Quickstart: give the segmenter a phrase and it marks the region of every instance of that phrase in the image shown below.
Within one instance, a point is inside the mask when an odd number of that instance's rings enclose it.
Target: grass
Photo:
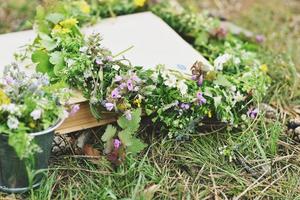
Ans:
[[[151,145],[145,152],[137,157],[129,156],[124,164],[114,170],[103,156],[95,163],[83,157],[68,154],[52,158],[47,178],[40,188],[27,194],[7,196],[3,194],[2,198],[30,199],[34,200],[47,199],[147,199],[154,195],[154,199],[289,199],[300,199],[300,141],[295,141],[286,134],[286,125],[288,117],[285,112],[281,112],[277,119],[271,120],[263,116],[240,130],[233,130],[229,129],[216,131],[208,135],[201,133],[191,135],[189,140],[175,142],[166,138],[155,138],[146,131],[140,134],[149,136],[145,137]],[[197,5],[198,9],[208,8],[221,13],[234,22],[255,32],[264,34],[267,39],[264,45],[266,49],[272,49],[271,54],[262,52],[263,58],[272,68],[271,74],[278,83],[274,83],[268,99],[282,111],[300,103],[298,76],[291,63],[294,62],[296,67],[300,70],[300,40],[299,23],[294,21],[299,17],[300,3],[292,0],[286,1],[274,0],[266,1],[260,0],[254,1],[250,0],[200,1],[184,0],[189,5]],[[100,137],[103,129],[89,131]],[[10,25],[0,27],[0,31],[8,30]],[[95,140],[95,146],[101,148],[101,144]],[[28,9],[29,15],[20,15],[30,17],[32,10]],[[5,24],[12,23],[10,18]]]

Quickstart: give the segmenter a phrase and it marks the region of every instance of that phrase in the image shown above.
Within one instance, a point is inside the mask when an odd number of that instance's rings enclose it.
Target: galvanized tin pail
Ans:
[[[41,183],[42,179],[44,175],[43,170],[48,168],[48,163],[51,151],[54,134],[55,129],[59,127],[62,124],[63,120],[61,120],[50,128],[46,130],[40,132],[28,134],[33,137],[33,141],[39,146],[42,151],[33,155],[32,159],[32,163],[31,170],[34,174],[33,178],[30,182],[30,176],[27,171],[26,167],[25,160],[20,160],[17,155],[13,147],[8,144],[8,136],[0,134],[0,190],[4,192],[13,193],[22,193],[34,188],[38,187]]]

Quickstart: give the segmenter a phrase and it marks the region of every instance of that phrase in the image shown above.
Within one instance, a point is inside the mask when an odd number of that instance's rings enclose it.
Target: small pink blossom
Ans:
[[[134,88],[132,80],[129,79],[127,82],[127,87],[129,91],[133,91],[134,89]]]
[[[202,86],[203,82],[203,75],[200,75],[199,79],[198,80],[198,85],[201,86]]]
[[[107,102],[109,103],[105,103],[105,106],[108,111],[109,111],[113,110],[114,106],[114,105],[115,104],[111,103]]]
[[[119,87],[122,91],[124,88],[126,88],[127,84],[125,83],[121,83]]]
[[[181,109],[186,110],[188,110],[190,107],[190,105],[185,103],[183,103],[180,105]]]
[[[198,105],[201,105],[206,103],[206,100],[203,96],[201,92],[198,92],[197,95],[197,101]]]
[[[76,105],[72,105],[70,113],[70,116],[72,116],[78,112],[80,108],[80,105],[78,104],[74,104]]]
[[[119,89],[117,88],[115,88],[112,92],[111,94],[112,98],[116,99],[121,98],[121,95],[119,93]]]
[[[113,144],[115,149],[119,149],[121,145],[121,141],[118,139],[114,139],[114,140]]]
[[[265,37],[262,35],[256,35],[255,39],[257,43],[263,43],[265,41]]]
[[[116,74],[114,81],[116,82],[120,82],[123,78],[121,76],[117,75]]]
[[[255,119],[257,116],[259,112],[259,109],[257,108],[249,108],[248,112],[247,113],[248,117],[253,118],[251,119]]]
[[[128,121],[132,120],[132,114],[130,110],[126,110],[128,111],[124,111],[126,112],[124,113],[127,120],[130,120]]]

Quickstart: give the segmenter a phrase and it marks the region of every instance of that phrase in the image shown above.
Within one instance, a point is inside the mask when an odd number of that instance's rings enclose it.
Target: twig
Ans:
[[[120,52],[113,56],[113,58],[115,58],[125,53],[133,48],[134,48],[134,46],[130,46],[130,47]]]
[[[256,187],[260,180],[261,179],[265,176],[268,171],[266,171],[257,179],[241,193],[235,198],[234,199],[234,200],[238,200],[239,199],[243,196],[250,190],[255,187]]]
[[[285,174],[286,173],[283,174],[276,179],[272,182],[259,193],[262,194],[266,191],[275,183],[281,179]],[[260,197],[256,197],[255,200],[258,200],[262,198],[261,195]]]
[[[218,200],[220,199],[218,195],[217,187],[212,173],[212,169],[210,166],[210,176],[213,184],[214,196],[215,198],[213,199]]]

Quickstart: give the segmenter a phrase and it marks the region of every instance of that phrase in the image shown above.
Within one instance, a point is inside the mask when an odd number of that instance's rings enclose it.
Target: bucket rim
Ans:
[[[61,118],[59,119],[58,119],[56,123],[52,126],[47,129],[37,132],[33,133],[29,133],[27,134],[33,137],[42,135],[55,131],[55,129],[56,129],[64,122],[65,118]]]
[[[27,133],[28,135],[33,137],[47,134],[48,133],[55,131],[55,129],[56,129],[64,122],[66,118],[59,118],[56,122],[55,124],[50,127],[44,130],[38,132],[28,133]],[[0,133],[1,136],[3,137],[7,137],[10,135],[2,134]]]

